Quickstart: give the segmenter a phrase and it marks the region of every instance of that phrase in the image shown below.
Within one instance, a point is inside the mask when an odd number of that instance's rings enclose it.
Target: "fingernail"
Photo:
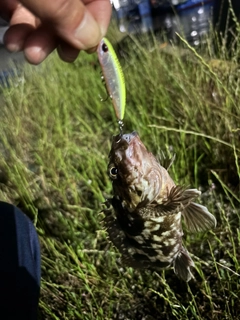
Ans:
[[[18,52],[22,50],[23,48],[23,42],[18,40],[16,41],[10,41],[12,40],[8,35],[8,31],[7,29],[3,36],[3,42],[7,50],[11,52]]]
[[[42,49],[43,48],[37,47],[28,47],[30,48],[26,48],[24,51],[25,56],[28,61],[33,64],[37,64],[41,63],[47,56],[49,54]]]
[[[92,16],[88,11],[86,11],[84,17],[79,26],[75,31],[75,36],[83,50],[89,49],[96,46],[98,44],[99,40],[101,37],[101,32],[99,26],[95,20]]]
[[[21,51],[22,46],[18,45],[20,44],[14,43],[6,43],[5,46],[8,51],[13,52],[17,52]]]

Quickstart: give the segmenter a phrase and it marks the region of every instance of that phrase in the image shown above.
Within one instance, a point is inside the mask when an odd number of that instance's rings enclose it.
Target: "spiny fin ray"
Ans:
[[[176,211],[180,211],[191,203],[191,201],[198,197],[201,193],[201,192],[196,189],[187,189],[186,191],[186,188],[182,186],[175,186],[170,190],[167,200],[166,198],[160,206],[159,204],[159,208],[166,214],[169,213],[173,214],[175,210]]]

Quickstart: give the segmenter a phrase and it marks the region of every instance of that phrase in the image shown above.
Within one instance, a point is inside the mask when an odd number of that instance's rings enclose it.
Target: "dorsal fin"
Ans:
[[[168,171],[172,165],[175,160],[176,156],[176,154],[172,154],[171,156],[166,156],[166,154],[161,149],[161,153],[158,154],[156,158],[158,162],[159,162],[162,167],[163,167]]]

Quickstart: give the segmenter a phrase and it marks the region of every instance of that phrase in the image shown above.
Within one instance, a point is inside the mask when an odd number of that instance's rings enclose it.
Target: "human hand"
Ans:
[[[4,38],[4,43],[7,49],[12,52],[23,51],[27,60],[33,64],[39,64],[56,48],[61,59],[67,62],[71,62],[75,60],[81,50],[85,50],[89,52],[94,52],[98,44],[107,31],[111,15],[111,5],[109,0],[18,0],[0,0],[0,13],[4,19],[10,20],[10,27],[6,32]]]

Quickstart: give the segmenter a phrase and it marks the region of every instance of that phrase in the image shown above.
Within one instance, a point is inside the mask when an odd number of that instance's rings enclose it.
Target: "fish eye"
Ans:
[[[106,44],[104,42],[102,45],[102,48],[103,52],[106,52],[104,53],[108,52],[108,48]]]
[[[118,171],[116,167],[112,166],[111,166],[109,170],[110,177],[113,179],[116,179],[117,177]]]

